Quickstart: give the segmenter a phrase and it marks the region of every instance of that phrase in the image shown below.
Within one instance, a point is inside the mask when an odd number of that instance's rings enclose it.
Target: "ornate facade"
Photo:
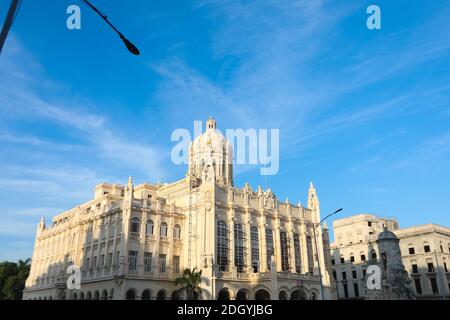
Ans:
[[[170,184],[142,184],[134,186],[130,177],[126,186],[102,183],[96,186],[94,199],[54,217],[51,226],[46,226],[44,219],[38,224],[30,274],[24,292],[24,299],[183,299],[185,294],[174,285],[174,280],[186,268],[201,268],[203,279],[199,299],[321,299],[318,265],[320,264],[326,300],[334,298],[330,274],[328,229],[316,227],[317,253],[315,247],[313,228],[320,222],[320,211],[317,193],[312,183],[308,193],[308,207],[281,202],[270,189],[264,190],[259,186],[255,191],[247,183],[242,189],[233,185],[233,151],[229,143],[216,129],[216,121],[209,119],[204,133],[196,138],[190,146],[189,167],[185,178]],[[67,269],[72,264],[81,269],[81,289],[67,288]]]

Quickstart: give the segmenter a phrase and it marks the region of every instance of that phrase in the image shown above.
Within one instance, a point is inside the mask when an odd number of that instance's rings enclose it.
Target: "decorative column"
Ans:
[[[228,237],[229,239],[229,271],[234,275],[236,275],[236,271],[237,271],[234,260],[235,256],[234,237],[234,225],[236,217],[235,216],[235,211],[234,206],[229,208],[229,213],[228,217],[229,233]]]
[[[172,204],[171,206],[170,214],[169,218],[168,231],[167,237],[169,241],[169,245],[167,253],[167,257],[166,261],[167,265],[167,269],[169,278],[173,275],[173,250],[174,240],[173,236],[174,222],[174,208]]]
[[[303,219],[300,224],[300,237],[301,241],[300,245],[301,251],[301,255],[302,273],[305,274],[309,272],[309,263],[308,256],[310,253],[308,252],[307,243],[307,233],[305,221]]]
[[[144,275],[144,257],[146,238],[146,226],[148,218],[147,213],[147,209],[145,209],[145,204],[143,208],[141,211],[141,224],[139,242],[139,248],[137,266],[137,270],[139,275]],[[147,203],[144,199],[143,204]]]
[[[258,227],[259,225],[259,232],[260,254],[260,260],[259,264],[260,272],[266,272],[267,270],[267,254],[266,233],[266,225],[264,213],[264,209],[260,210],[260,217]]]
[[[274,241],[275,261],[277,272],[281,272],[282,268],[281,247],[280,236],[281,229],[279,217],[277,209],[276,211],[275,209],[274,214],[275,218],[273,231],[274,233],[274,238],[273,236]]]

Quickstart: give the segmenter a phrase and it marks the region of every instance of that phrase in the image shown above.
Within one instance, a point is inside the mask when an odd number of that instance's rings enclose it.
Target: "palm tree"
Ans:
[[[175,284],[176,286],[181,285],[183,286],[179,289],[181,290],[185,290],[187,294],[187,300],[193,300],[193,296],[194,292],[200,293],[203,291],[200,287],[202,270],[196,272],[197,268],[195,268],[191,270],[190,269],[186,269],[184,270],[182,275],[175,280]]]
[[[30,265],[31,259],[29,258],[24,261],[23,260],[19,260],[17,265],[18,269],[18,276],[25,282],[28,277],[30,270]]]

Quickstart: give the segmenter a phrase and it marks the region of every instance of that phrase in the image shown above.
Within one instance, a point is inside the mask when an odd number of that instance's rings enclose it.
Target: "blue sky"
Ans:
[[[280,172],[264,179],[256,166],[239,170],[235,177],[236,185],[270,186],[280,199],[305,203],[309,182],[314,180],[321,203],[322,216],[340,207],[344,208],[341,217],[362,213],[398,218],[402,227],[432,222],[450,226],[450,43],[450,2],[421,0],[371,1],[206,1],[93,1],[143,52],[137,57],[129,54],[115,34],[95,15],[81,4],[82,30],[69,31],[66,27],[66,7],[79,1],[25,0],[0,58],[0,260],[26,258],[31,256],[36,225],[42,214],[49,221],[53,215],[91,199],[95,185],[100,182],[125,183],[130,174],[136,182],[170,182],[183,177],[187,167],[171,164],[171,132],[178,127],[193,130],[193,120],[205,120],[210,114],[216,118],[219,128],[280,128]],[[366,28],[366,8],[373,3],[381,7],[383,29],[374,31]],[[3,1],[0,8],[1,20],[5,16],[7,3]]]

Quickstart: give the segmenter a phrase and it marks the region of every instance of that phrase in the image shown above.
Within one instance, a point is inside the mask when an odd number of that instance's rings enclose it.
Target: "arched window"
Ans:
[[[220,271],[227,271],[228,269],[228,232],[226,223],[223,221],[219,221],[217,224],[217,263],[219,266]]]
[[[135,217],[136,218],[132,218],[131,223],[131,232],[134,233],[139,233],[139,227],[140,223],[139,222],[139,218]]]
[[[235,253],[235,265],[237,268],[237,272],[242,273],[244,270],[244,238],[243,229],[241,224],[235,224],[234,227],[234,231]]]
[[[307,250],[308,258],[308,268],[310,273],[312,274],[314,270],[314,255],[313,251],[312,240],[310,236],[309,235],[306,239]]]
[[[287,239],[286,232],[282,231],[281,233],[280,231],[280,243],[281,247],[282,271],[288,271],[289,269],[289,256]]]
[[[141,296],[141,300],[150,300],[151,298],[151,291],[149,289],[145,289],[147,290],[144,290]]]
[[[269,271],[271,267],[271,257],[274,256],[273,234],[271,229],[266,229],[266,243],[267,267]]]
[[[136,293],[134,289],[129,289],[126,293],[126,300],[135,300],[136,298]]]
[[[181,229],[180,225],[176,224],[174,227],[173,233],[173,237],[176,239],[180,239],[181,237]]]
[[[153,235],[154,228],[154,224],[152,220],[148,220],[146,224],[146,235]]]
[[[168,227],[167,223],[163,222],[162,224],[161,222],[160,229],[160,236],[163,237],[167,237],[168,231]]]
[[[225,288],[224,288],[220,290],[218,294],[218,300],[230,300],[230,295],[229,291]]]
[[[256,273],[258,272],[259,263],[260,259],[259,254],[259,233],[257,227],[252,227],[251,230],[251,255],[253,272]]]
[[[301,254],[300,239],[298,234],[294,234],[294,246],[295,262],[296,273],[301,273]]]
[[[166,298],[166,294],[165,290],[162,289],[158,291],[157,295],[156,300],[165,300]]]
[[[288,300],[287,292],[283,290],[279,292],[279,300]]]

